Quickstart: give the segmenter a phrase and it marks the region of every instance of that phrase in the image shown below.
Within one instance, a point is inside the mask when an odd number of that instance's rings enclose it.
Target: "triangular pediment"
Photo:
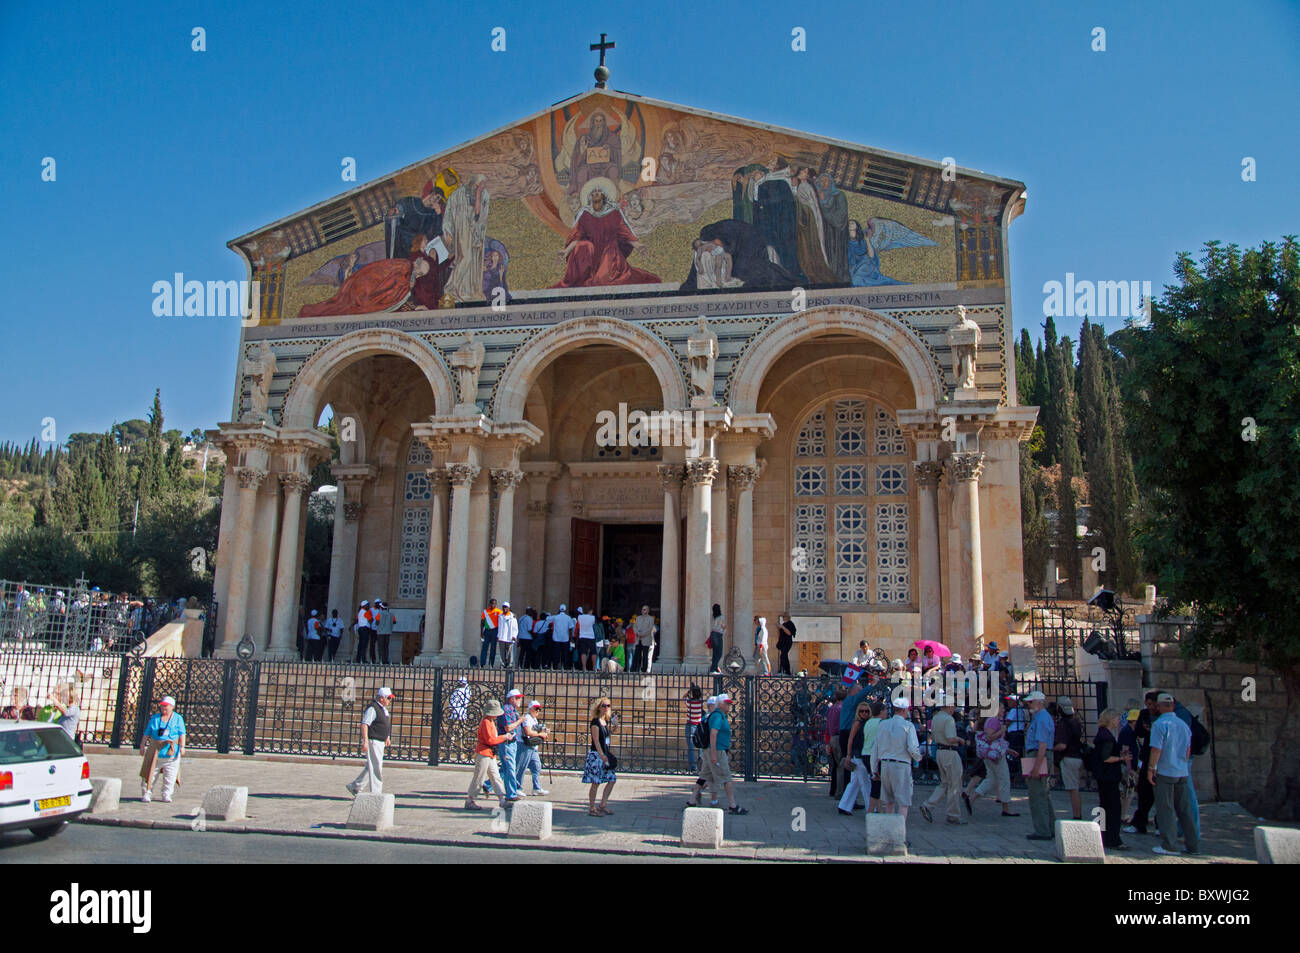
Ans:
[[[796,287],[868,287],[906,284],[1003,283],[1000,229],[1024,207],[1022,183],[931,161],[613,91],[596,88],[231,241],[262,282],[263,314],[268,321],[580,297],[760,291]],[[982,254],[968,254],[973,236]]]

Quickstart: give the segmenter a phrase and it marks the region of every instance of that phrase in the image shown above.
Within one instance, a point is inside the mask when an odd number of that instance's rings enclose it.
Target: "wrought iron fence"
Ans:
[[[1030,630],[1039,674],[1051,678],[1074,679],[1077,674],[1075,649],[1078,643],[1078,630],[1071,624],[1073,620],[1073,607],[1061,604],[1045,593],[1043,597],[1030,606]]]
[[[147,718],[165,695],[174,697],[187,725],[188,748],[359,759],[361,712],[382,685],[394,690],[392,735],[386,757],[394,761],[471,764],[479,725],[489,698],[504,702],[510,690],[520,689],[523,703],[541,701],[541,720],[551,733],[541,752],[545,766],[580,771],[587,755],[593,703],[609,697],[613,712],[612,743],[624,772],[685,776],[689,771],[687,693],[696,685],[703,695],[732,695],[732,765],[746,777],[822,779],[830,772],[824,741],[826,718],[838,680],[828,677],[598,673],[539,670],[356,665],[208,659],[144,658],[137,654],[71,653],[25,650],[0,653],[0,693],[9,716],[35,714],[47,694],[62,685],[77,685],[81,698],[83,743],[138,747]],[[1051,699],[1069,695],[1084,722],[1086,739],[1095,733],[1098,713],[1107,706],[1106,684],[1077,679],[1020,677],[1014,685],[1017,695],[1040,689]],[[913,708],[924,756],[915,773],[920,781],[937,775],[927,730],[932,709]],[[886,700],[890,685],[881,682],[874,697]]]

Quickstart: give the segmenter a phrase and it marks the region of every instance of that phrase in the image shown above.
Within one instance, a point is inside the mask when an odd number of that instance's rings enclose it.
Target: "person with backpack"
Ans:
[[[1195,715],[1179,702],[1175,701],[1174,713],[1188,727],[1191,734],[1191,741],[1187,780],[1190,809],[1196,829],[1196,836],[1199,841],[1200,831],[1199,804],[1194,784],[1192,765],[1195,757],[1205,754],[1210,745],[1210,736],[1208,731]]]
[[[729,694],[724,693],[717,697],[717,707],[709,716],[706,723],[709,734],[709,743],[706,755],[706,762],[715,786],[724,789],[728,803],[728,813],[732,815],[744,815],[749,812],[736,802],[733,779],[729,761],[729,754],[731,746],[731,728],[728,716],[732,705],[732,700]]]
[[[1069,793],[1073,820],[1082,820],[1081,780],[1084,763],[1083,722],[1077,714],[1070,698],[1063,696],[1057,699],[1053,750],[1063,789]]]
[[[1098,782],[1099,802],[1102,812],[1101,818],[1102,840],[1104,848],[1123,851],[1131,848],[1121,841],[1122,812],[1120,801],[1120,787],[1123,775],[1123,763],[1127,757],[1127,752],[1118,745],[1117,737],[1120,721],[1119,711],[1107,708],[1098,717],[1099,727],[1093,743],[1091,768]]]
[[[1148,777],[1154,787],[1157,815],[1162,843],[1152,848],[1155,853],[1163,855],[1178,855],[1176,836],[1177,826],[1181,824],[1188,854],[1199,854],[1199,829],[1191,809],[1188,779],[1192,744],[1192,734],[1186,723],[1175,714],[1175,698],[1167,692],[1157,696],[1157,707],[1160,714],[1152,726]]]
[[[717,704],[717,696],[710,696],[705,702],[705,707],[700,721],[696,723],[690,741],[693,747],[700,750],[698,775],[693,787],[690,800],[686,803],[688,807],[699,807],[706,786],[710,789],[712,807],[718,805],[718,791],[713,781],[706,750],[709,746],[708,716],[712,714]]]

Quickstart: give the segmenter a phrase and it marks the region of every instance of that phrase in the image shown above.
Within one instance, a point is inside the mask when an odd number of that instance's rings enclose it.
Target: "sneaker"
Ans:
[[[534,796],[546,796],[550,793],[547,789],[538,788],[533,791]]]
[[[1122,827],[1122,833],[1133,834],[1141,833],[1136,827],[1131,824],[1129,824]]]
[[[924,805],[920,805],[918,809],[921,814],[929,823],[933,823],[933,816],[929,808]]]
[[[144,803],[148,803],[152,801],[151,793],[146,791],[142,795],[141,799]]]
[[[1154,854],[1170,856],[1178,856],[1181,851],[1175,850],[1166,850],[1162,845],[1157,845],[1152,848]]]
[[[839,814],[842,815],[852,817],[852,812],[837,808]]]
[[[720,804],[718,799],[713,799],[710,803],[711,807],[716,807]]]
[[[728,813],[735,816],[746,815],[749,813],[744,807],[738,805],[733,807],[728,808]]]
[[[172,803],[172,799],[173,798],[164,796],[160,799],[164,803]]]
[[[478,806],[475,801],[470,800],[466,800],[464,803],[463,808],[467,810],[477,810]]]
[[[967,826],[969,822],[954,818],[947,818],[945,822],[951,825],[962,826]]]

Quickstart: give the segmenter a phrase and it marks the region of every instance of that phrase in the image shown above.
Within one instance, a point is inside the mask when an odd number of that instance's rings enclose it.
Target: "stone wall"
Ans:
[[[1138,616],[1145,688],[1170,691],[1202,720],[1211,733],[1211,747],[1205,756],[1195,759],[1193,775],[1200,800],[1242,801],[1263,790],[1272,760],[1272,746],[1281,731],[1286,712],[1286,693],[1281,677],[1264,666],[1241,662],[1214,650],[1202,659],[1186,659],[1180,654],[1179,645],[1192,620],[1172,617],[1158,621],[1151,615]],[[1254,679],[1254,701],[1243,700],[1246,678]]]

